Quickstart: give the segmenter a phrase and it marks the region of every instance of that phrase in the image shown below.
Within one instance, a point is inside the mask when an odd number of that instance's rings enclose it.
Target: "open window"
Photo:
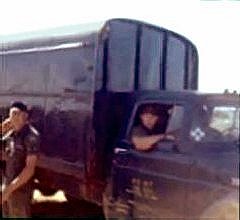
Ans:
[[[216,143],[226,142],[239,141],[239,108],[233,106],[219,105],[215,105],[211,104],[211,105],[204,104],[199,108],[197,112],[197,117],[193,118],[190,134],[191,139],[196,142],[218,142]]]
[[[169,133],[173,133],[179,131],[182,127],[183,120],[184,114],[184,110],[183,106],[178,105],[174,105],[169,112],[169,116],[170,115],[168,123],[166,132]]]
[[[181,129],[183,126],[183,121],[184,107],[180,105],[165,103],[152,102],[150,103],[145,103],[138,105],[133,118],[133,122],[130,131],[129,139],[134,145],[136,149],[152,149],[161,142],[165,142],[167,141],[173,143],[178,135],[180,134]]]
[[[239,125],[240,109],[235,107],[217,106],[213,108],[210,123],[210,127],[219,131],[223,135],[229,138],[235,138],[235,139],[239,138]]]

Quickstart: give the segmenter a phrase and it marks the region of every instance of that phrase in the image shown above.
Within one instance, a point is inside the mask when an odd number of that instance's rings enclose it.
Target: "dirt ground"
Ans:
[[[52,196],[44,196],[37,190],[35,190],[33,195],[32,210],[32,216],[35,217],[39,218],[44,217],[76,217],[83,218],[100,219],[104,219],[104,215],[102,209],[98,206],[94,204],[88,203],[84,201],[73,200],[69,201],[65,198],[63,191],[59,191]]]

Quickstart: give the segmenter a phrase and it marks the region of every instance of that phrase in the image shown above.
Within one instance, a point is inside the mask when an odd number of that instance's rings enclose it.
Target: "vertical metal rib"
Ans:
[[[135,90],[138,90],[139,86],[139,74],[140,60],[140,56],[141,50],[140,52],[141,44],[142,27],[141,25],[138,25],[136,33],[136,45],[135,60],[135,64],[134,81],[134,86]]]
[[[163,44],[161,57],[160,64],[160,85],[159,85],[161,90],[165,90],[166,88],[166,71],[167,57],[167,53],[168,37],[167,32],[163,32],[163,39],[162,46]]]
[[[185,42],[184,47],[185,45],[184,64],[184,87],[182,88],[187,89],[192,89],[190,88],[189,88],[189,84],[190,86],[189,81],[189,49],[190,49],[188,45]]]
[[[103,69],[102,90],[105,91],[107,90],[108,73],[108,43],[109,43],[108,39],[106,39],[104,40],[103,51]]]

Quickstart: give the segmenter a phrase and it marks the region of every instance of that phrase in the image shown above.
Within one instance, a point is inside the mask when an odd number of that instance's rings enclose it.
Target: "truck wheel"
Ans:
[[[204,212],[200,219],[204,219],[221,220],[238,220],[239,218],[239,201],[235,199],[230,198],[226,198],[226,199],[220,201],[214,204]]]

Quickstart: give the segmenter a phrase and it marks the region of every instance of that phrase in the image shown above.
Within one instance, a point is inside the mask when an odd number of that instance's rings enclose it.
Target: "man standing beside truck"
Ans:
[[[5,142],[6,146],[5,150],[6,160],[6,167],[3,180],[2,193],[2,199],[3,217],[30,217],[31,213],[30,210],[30,206],[32,194],[32,178],[34,174],[37,160],[37,156],[39,147],[39,133],[30,125],[28,120],[29,116],[29,112],[26,105],[21,102],[14,102],[11,106],[9,112],[9,118],[5,120],[2,124],[2,142]]]

